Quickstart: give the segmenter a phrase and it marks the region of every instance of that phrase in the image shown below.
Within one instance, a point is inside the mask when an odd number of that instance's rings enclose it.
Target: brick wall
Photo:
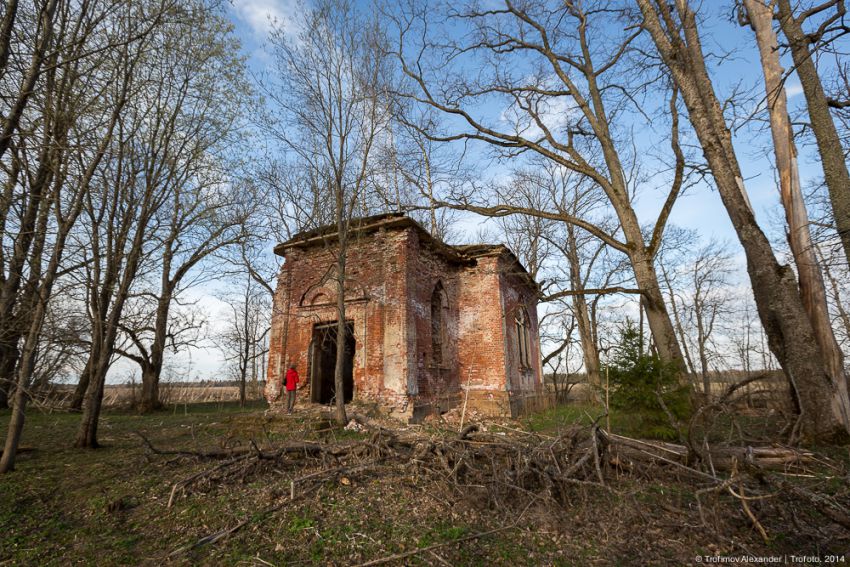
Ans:
[[[448,253],[414,225],[354,234],[347,256],[346,319],[353,323],[356,346],[354,360],[354,395],[357,400],[375,400],[395,414],[413,416],[415,407],[422,413],[446,410],[467,398],[471,406],[490,413],[516,413],[511,408],[511,398],[541,392],[541,378],[535,292],[523,278],[510,273],[517,267],[503,254],[484,255],[474,259]],[[308,356],[314,325],[336,321],[335,242],[314,240],[308,245],[287,245],[274,299],[266,397],[273,403],[278,400],[284,368],[293,360],[308,388],[305,392],[309,399],[310,360]],[[524,368],[518,361],[513,313],[522,304],[529,314],[533,368]],[[438,363],[432,348],[432,295],[439,284],[444,301],[442,362]]]

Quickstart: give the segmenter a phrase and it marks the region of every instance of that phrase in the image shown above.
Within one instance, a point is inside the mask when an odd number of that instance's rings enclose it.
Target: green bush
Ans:
[[[627,320],[621,332],[620,340],[608,365],[608,379],[610,383],[610,409],[640,415],[641,430],[646,436],[667,439],[676,438],[676,433],[668,416],[659,400],[659,396],[669,412],[679,421],[685,420],[690,414],[690,388],[680,383],[675,366],[664,362],[655,354],[649,353],[643,344],[641,334],[631,321]]]

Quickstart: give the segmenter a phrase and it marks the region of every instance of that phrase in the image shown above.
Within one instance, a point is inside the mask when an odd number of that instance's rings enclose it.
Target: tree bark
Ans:
[[[789,228],[788,239],[797,268],[801,297],[813,329],[815,337],[824,359],[825,369],[832,386],[832,412],[850,434],[850,402],[847,377],[844,368],[844,358],[831,326],[823,278],[816,256],[809,228],[809,221],[802,194],[797,166],[796,150],[783,82],[783,72],[779,59],[779,49],[778,40],[772,26],[772,10],[760,0],[743,0],[755,33],[764,73],[766,97],[780,186],[780,194]]]
[[[12,30],[14,26],[15,20],[17,14],[18,4],[18,0],[7,0],[3,18],[0,27],[0,78],[4,77],[11,49]]]
[[[811,128],[814,133],[832,206],[837,229],[848,264],[850,264],[850,176],[839,136],[829,109],[827,99],[809,48],[809,39],[802,27],[802,22],[794,18],[790,0],[778,0],[778,22],[789,44],[796,70],[806,99]]]
[[[161,370],[161,362],[159,366],[152,364],[145,364],[142,369],[142,386],[140,399],[138,409],[141,413],[147,413],[163,408],[159,398],[159,381]]]
[[[161,294],[157,304],[157,310],[154,325],[154,339],[150,347],[150,351],[146,361],[142,366],[142,393],[138,409],[143,413],[147,413],[160,409],[162,405],[159,398],[159,387],[166,345],[169,315],[172,296],[171,287],[166,281],[162,287]],[[170,269],[164,269],[162,278],[168,280]]]
[[[0,409],[5,409],[9,407],[9,397],[13,390],[13,385],[15,381],[15,369],[19,355],[18,344],[18,339],[13,342],[8,337],[4,337],[4,341],[0,345]]]
[[[80,426],[73,447],[82,448],[98,448],[97,433],[104,392],[106,375],[108,371],[108,358],[101,348],[92,363],[92,370],[89,385],[85,395],[82,408],[83,412]]]
[[[85,395],[89,385],[91,372],[91,360],[89,359],[80,375],[78,383],[75,389],[69,405],[69,409],[77,411],[81,410]]]
[[[654,4],[649,0],[638,0],[645,28],[649,31],[661,57],[679,88],[723,202],[747,257],[747,268],[760,318],[771,350],[779,361],[796,397],[800,410],[800,432],[806,440],[828,439],[844,431],[842,423],[829,408],[832,400],[831,384],[810,322],[802,304],[793,271],[776,260],[768,240],[757,223],[747,197],[730,133],[707,71],[693,13],[683,0],[674,7],[660,1]],[[678,28],[673,10],[677,11],[681,24],[681,33]]]
[[[337,213],[338,243],[339,247],[337,261],[337,309],[338,315],[336,339],[336,357],[334,377],[336,405],[336,420],[338,424],[343,426],[347,424],[347,418],[345,404],[344,377],[345,349],[347,339],[345,297],[346,258],[348,237],[346,223],[343,213],[344,202],[341,186],[337,191]]]
[[[27,339],[22,354],[12,411],[2,457],[0,457],[0,475],[14,470],[16,456],[25,421],[25,408],[29,397],[28,385],[34,366],[37,341],[37,334],[32,337],[32,333]]]
[[[578,329],[587,379],[590,384],[596,387],[601,387],[600,366],[599,355],[592,328],[586,296],[580,293],[573,296],[573,307],[576,323]],[[575,234],[574,226],[567,225],[567,245],[566,250],[573,290],[580,291],[584,289],[584,280],[582,276]]]

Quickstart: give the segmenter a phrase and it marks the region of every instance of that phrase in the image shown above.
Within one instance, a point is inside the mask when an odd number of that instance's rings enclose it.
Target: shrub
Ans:
[[[641,430],[647,436],[667,439],[676,437],[676,432],[659,399],[662,400],[668,411],[679,421],[686,419],[690,412],[690,388],[680,383],[675,366],[664,362],[655,354],[647,352],[644,347],[641,335],[632,322],[627,320],[621,331],[620,339],[607,368],[610,387],[610,407],[616,410],[639,415]]]

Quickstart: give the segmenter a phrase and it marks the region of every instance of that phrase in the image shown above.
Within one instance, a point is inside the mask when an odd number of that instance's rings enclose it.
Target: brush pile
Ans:
[[[473,423],[458,431],[391,430],[363,417],[355,417],[359,439],[302,441],[270,446],[251,445],[203,451],[161,451],[142,436],[151,453],[179,460],[188,459],[212,464],[174,483],[167,502],[170,508],[180,500],[260,478],[268,478],[273,505],[239,524],[193,543],[189,548],[214,542],[248,524],[263,518],[324,486],[360,484],[379,478],[416,484],[439,498],[463,502],[478,509],[497,513],[506,518],[518,518],[530,510],[555,517],[566,512],[577,498],[620,497],[638,481],[665,479],[691,487],[695,501],[682,513],[694,513],[704,526],[711,529],[718,516],[716,506],[721,495],[737,504],[766,543],[769,536],[761,518],[785,512],[792,514],[802,506],[816,522],[834,523],[850,531],[850,488],[845,471],[833,462],[806,451],[777,445],[754,447],[702,447],[698,454],[684,445],[634,439],[606,432],[598,426],[571,426],[554,435],[542,435],[503,427],[491,432]],[[839,490],[821,491],[824,480],[835,479],[841,484]],[[800,525],[801,530],[819,530],[817,526]],[[817,478],[815,483],[799,482]]]

